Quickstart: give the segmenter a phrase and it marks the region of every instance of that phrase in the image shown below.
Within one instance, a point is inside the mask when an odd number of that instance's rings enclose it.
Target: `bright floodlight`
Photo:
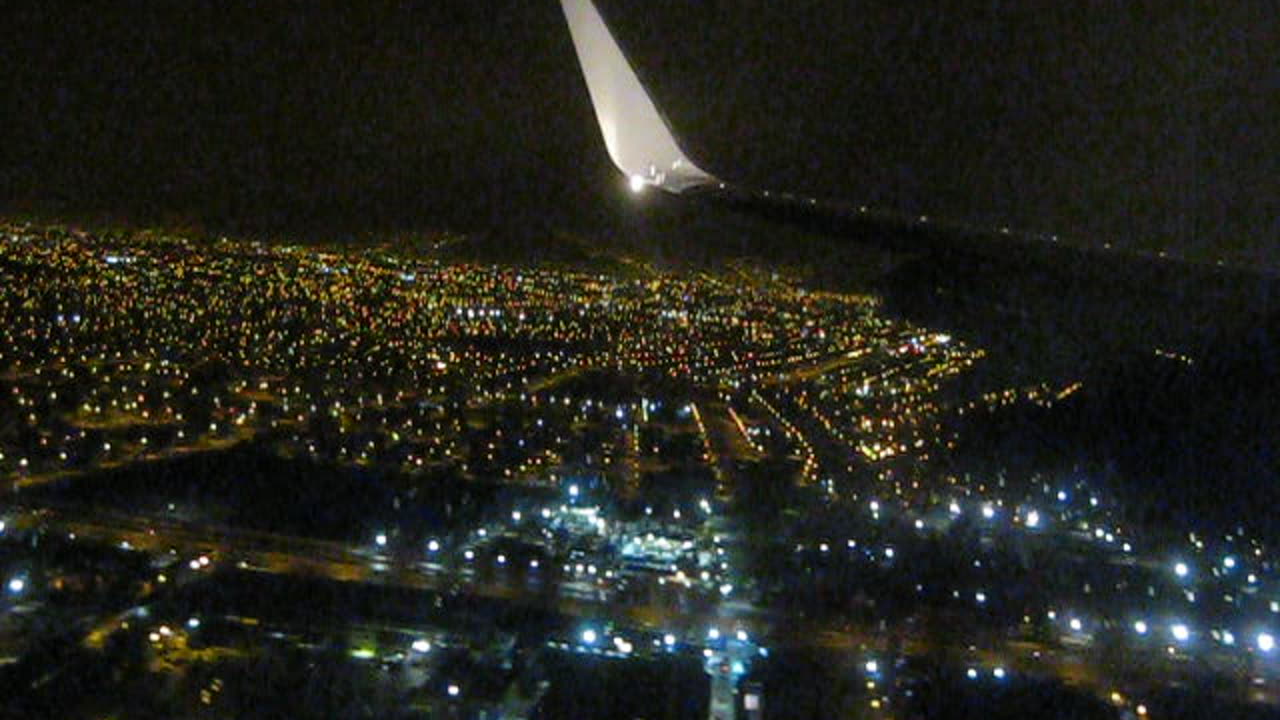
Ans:
[[[1171,626],[1171,633],[1177,642],[1186,642],[1189,638],[1189,628],[1184,624],[1178,623]]]
[[[1269,633],[1263,632],[1258,634],[1256,640],[1258,649],[1269,654],[1275,647],[1275,638]]]
[[[676,642],[676,637],[672,634],[669,633],[664,635],[663,640],[664,645],[669,647],[673,646]]]
[[[996,667],[993,671],[994,678],[1001,679],[1005,678],[1006,672],[1003,667]]]
[[[629,187],[633,193],[639,193],[644,190],[646,183],[644,177],[638,174],[632,174],[629,179]]]
[[[1026,526],[1033,529],[1039,525],[1040,519],[1039,513],[1035,510],[1030,510],[1026,516]]]
[[[25,581],[21,578],[14,578],[9,581],[8,586],[9,591],[14,594],[21,593],[25,587]]]
[[[385,547],[387,543],[388,539],[386,533],[379,533],[375,539],[376,544],[381,547]]]
[[[1083,625],[1081,620],[1077,618],[1072,618],[1069,622],[1070,629],[1077,632],[1082,630]]]
[[[452,697],[457,697],[460,693],[460,687],[455,684],[450,684],[447,689],[448,695]]]
[[[581,638],[583,642],[589,645],[595,643],[598,638],[596,631],[592,629],[586,629],[581,634]]]
[[[1142,620],[1139,620],[1134,623],[1133,627],[1136,633],[1140,635],[1145,635],[1148,631],[1148,626],[1146,622]]]
[[[982,514],[985,519],[989,519],[993,518],[995,514],[995,510],[993,506],[989,504],[984,504],[982,508]]]
[[[411,646],[412,650],[419,653],[428,653],[431,649],[431,643],[425,639],[416,639]]]
[[[867,660],[865,664],[865,669],[867,673],[873,674],[878,672],[878,664],[876,660]]]
[[[1188,565],[1184,562],[1179,561],[1175,564],[1174,569],[1175,575],[1180,578],[1186,577],[1190,571]]]

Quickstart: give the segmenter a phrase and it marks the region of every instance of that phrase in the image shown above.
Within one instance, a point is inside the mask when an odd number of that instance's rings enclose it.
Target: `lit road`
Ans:
[[[115,545],[126,543],[132,548],[162,556],[176,549],[178,561],[167,580],[174,583],[220,565],[234,564],[242,569],[273,574],[300,574],[344,582],[356,582],[442,592],[461,592],[487,598],[533,604],[582,620],[655,631],[673,630],[695,639],[709,626],[744,629],[773,647],[815,647],[858,654],[896,652],[919,656],[942,655],[962,659],[972,667],[995,668],[1056,677],[1067,683],[1105,695],[1113,689],[1085,656],[1067,650],[1008,639],[993,632],[989,637],[967,636],[964,646],[942,648],[918,633],[845,626],[837,628],[782,620],[744,603],[726,603],[714,612],[691,612],[656,604],[626,605],[610,601],[607,595],[585,589],[580,583],[562,583],[551,587],[520,581],[520,573],[479,573],[445,568],[431,563],[397,563],[338,542],[132,516],[73,513],[60,510],[41,516],[47,529]],[[208,568],[190,570],[187,561],[206,554],[212,559]]]
[[[341,543],[218,526],[206,526],[163,519],[100,513],[89,515],[59,509],[41,518],[46,529],[73,534],[79,539],[91,540],[159,555],[177,550],[178,572],[203,572],[207,569],[193,571],[184,564],[203,554],[211,558],[210,567],[230,564],[246,570],[277,574],[303,574],[344,582],[358,582],[444,592],[463,592],[483,597],[540,605],[570,616],[655,628],[704,628],[712,624],[743,627],[756,634],[763,634],[769,627],[763,612],[744,612],[739,604],[732,605],[733,616],[698,612],[652,604],[627,605],[613,601],[609,594],[579,582],[520,582],[522,575],[516,572],[477,572],[468,567],[454,569],[424,561],[413,563],[400,562]]]

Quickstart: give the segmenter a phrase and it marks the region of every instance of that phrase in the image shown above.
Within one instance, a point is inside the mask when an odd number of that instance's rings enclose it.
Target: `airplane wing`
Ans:
[[[1035,259],[1057,269],[1123,261],[1156,267],[1186,265],[1149,253],[1113,253],[1109,244],[1103,250],[1058,241],[1057,235],[1015,233],[1005,226],[997,229],[874,208],[868,206],[755,188],[719,179],[701,168],[688,157],[621,49],[592,0],[560,0],[605,144],[612,160],[637,193],[651,186],[673,194],[695,196],[700,201],[718,204],[744,214],[826,235],[854,239],[893,250],[973,254],[1008,261],[1014,253],[1025,259]]]
[[[1206,267],[1147,254],[1119,252],[1059,241],[1056,235],[1016,233],[1005,227],[993,229],[848,203],[755,188],[719,179],[698,166],[685,153],[591,0],[560,0],[608,154],[636,193],[650,187],[774,223],[924,258],[922,267],[946,268],[935,280],[937,293],[944,281],[956,286],[931,302],[952,303],[969,278],[1028,278],[1027,282],[1057,288],[1073,301],[1022,313],[1036,316],[1038,325],[1066,333],[1098,334],[1096,318],[1104,316],[1124,317],[1112,333],[1122,345],[1185,347],[1205,341],[1224,316],[1270,317],[1272,282],[1248,270]],[[1018,309],[1027,306],[1027,294],[1008,282],[1007,296],[980,296],[974,307]],[[1093,313],[1079,311],[1089,303],[1098,310]],[[1122,287],[1134,291],[1132,296],[1117,295]],[[1000,318],[1003,311],[985,313]],[[990,327],[990,317],[979,321]],[[1194,306],[1196,319],[1188,317]]]
[[[673,194],[687,194],[749,214],[826,234],[875,234],[877,243],[917,250],[930,246],[943,227],[923,217],[907,218],[861,206],[857,207],[727,183],[703,170],[687,156],[600,14],[593,0],[560,0],[605,145],[615,166],[627,177],[632,191],[639,192],[651,186]]]

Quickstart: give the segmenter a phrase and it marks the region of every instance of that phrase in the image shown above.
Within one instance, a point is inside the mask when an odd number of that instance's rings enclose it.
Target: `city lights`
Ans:
[[[151,587],[224,582],[221,572],[186,573],[224,564],[235,575],[311,574],[357,586],[439,588],[444,602],[431,611],[513,600],[578,607],[594,626],[557,631],[546,642],[559,652],[616,662],[700,656],[712,672],[751,676],[759,628],[777,627],[780,612],[802,612],[817,632],[797,644],[824,643],[853,652],[884,706],[907,711],[894,683],[917,680],[886,639],[910,629],[894,620],[866,626],[861,610],[900,602],[906,618],[942,602],[961,627],[999,628],[1001,641],[959,666],[970,680],[1018,684],[1032,656],[1041,675],[1065,673],[1059,645],[1088,666],[1117,629],[1141,661],[1239,663],[1250,654],[1274,654],[1273,636],[1258,630],[1258,613],[1280,613],[1273,556],[1248,528],[1168,534],[1135,521],[1091,468],[1013,470],[974,462],[965,445],[990,414],[1053,407],[1090,380],[1013,383],[988,373],[985,351],[964,338],[890,316],[876,297],[808,288],[795,275],[736,263],[729,272],[676,273],[639,261],[626,272],[454,262],[385,248],[291,249],[242,242],[136,241],[128,263],[105,264],[104,254],[127,254],[90,234],[0,243],[0,260],[20,266],[57,265],[81,286],[56,277],[0,288],[0,351],[16,370],[3,377],[0,404],[19,429],[0,438],[0,467],[33,487],[184,458],[260,452],[270,462],[302,462],[355,485],[350,537],[288,537],[290,524],[253,526],[254,545],[230,533],[203,535],[206,509],[178,494],[151,502],[164,513],[107,533],[107,520],[33,519],[8,512],[0,527],[7,540],[47,521],[50,537],[117,548],[157,562],[143,580]],[[410,628],[391,648],[360,647],[352,657],[425,669],[466,645],[445,628]],[[213,643],[224,623],[189,611],[138,633],[173,651],[187,635]],[[8,591],[41,600],[60,576],[40,574],[9,579]],[[980,636],[965,630],[949,652],[970,653]],[[235,469],[239,492],[254,497],[253,473]],[[315,515],[304,485],[290,499]],[[223,359],[218,373],[196,371],[212,356]],[[689,631],[686,616],[710,622]]]

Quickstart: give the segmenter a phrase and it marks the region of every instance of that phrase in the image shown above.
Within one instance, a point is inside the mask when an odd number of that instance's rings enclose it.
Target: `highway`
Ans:
[[[708,627],[741,628],[771,648],[816,648],[864,656],[887,653],[958,658],[985,674],[996,668],[1056,678],[1106,698],[1114,689],[1083,653],[1011,639],[994,633],[959,647],[940,647],[912,628],[836,627],[775,615],[742,602],[724,603],[711,612],[688,612],[675,607],[650,603],[629,605],[614,601],[608,594],[587,592],[577,583],[561,583],[552,588],[520,581],[521,573],[479,573],[426,562],[400,563],[365,549],[323,539],[295,537],[222,526],[208,526],[164,518],[59,509],[40,514],[39,520],[48,531],[72,534],[78,539],[129,547],[158,556],[176,553],[175,564],[157,574],[166,576],[166,582],[182,582],[220,567],[233,566],[242,570],[283,575],[304,575],[332,580],[468,595],[535,606],[573,618],[646,632],[676,632],[686,643],[697,644]],[[85,642],[100,644],[104,634],[121,621],[121,615],[101,623]],[[200,565],[199,557],[208,557],[208,565]]]

